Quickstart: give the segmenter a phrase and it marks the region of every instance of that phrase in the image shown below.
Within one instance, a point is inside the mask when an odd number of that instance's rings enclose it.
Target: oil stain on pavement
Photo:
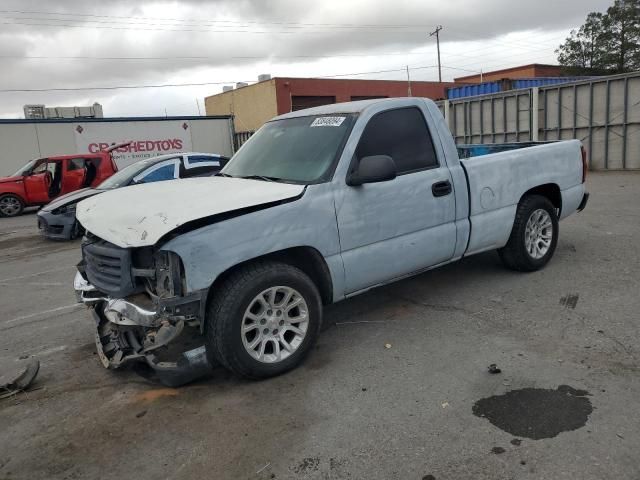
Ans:
[[[526,388],[510,391],[504,394],[481,399],[475,403],[472,410],[474,415],[488,419],[493,425],[515,436],[535,439],[552,438],[563,432],[575,430],[584,426],[593,410],[587,391],[575,389],[567,385],[562,385],[555,389]]]

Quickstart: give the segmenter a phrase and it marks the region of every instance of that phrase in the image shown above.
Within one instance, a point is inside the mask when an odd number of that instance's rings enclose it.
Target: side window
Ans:
[[[181,171],[180,177],[185,178],[201,176],[212,176],[221,170],[225,163],[226,158],[213,156],[199,155],[191,155],[184,158],[184,167]]]
[[[75,158],[70,160],[69,159],[67,166],[67,170],[70,171],[83,169],[85,166],[85,160],[82,158]]]
[[[43,173],[47,171],[47,167],[48,165],[47,161],[43,161],[40,163],[34,168],[33,169],[31,173],[34,174],[39,174]]]
[[[437,159],[431,136],[428,130],[425,119],[419,109],[411,107],[383,112],[372,117],[365,129],[356,150],[356,155],[358,159],[368,156],[379,155],[387,155],[393,158],[396,164],[398,174],[406,173],[438,166]]]
[[[218,157],[210,156],[204,156],[200,155],[198,156],[194,155],[192,156],[186,156],[186,162],[187,166],[192,165],[200,164],[200,165],[204,163],[209,164],[212,166],[220,166],[220,160]]]
[[[209,167],[205,166],[203,167],[200,166],[196,167],[192,167],[181,172],[180,178],[200,177],[205,176],[212,176],[220,171],[220,167]]]
[[[175,163],[171,163],[159,167],[150,169],[149,173],[144,173],[136,177],[135,181],[140,182],[149,183],[159,181],[169,180],[174,179],[175,169]]]

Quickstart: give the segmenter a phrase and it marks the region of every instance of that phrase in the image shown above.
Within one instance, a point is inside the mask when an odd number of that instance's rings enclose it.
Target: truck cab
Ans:
[[[94,187],[117,171],[117,167],[111,156],[110,150],[93,154],[84,154],[46,157],[32,160],[12,175],[8,177],[0,178],[0,216],[9,217],[18,215],[27,207],[45,205],[57,197],[83,188]]]

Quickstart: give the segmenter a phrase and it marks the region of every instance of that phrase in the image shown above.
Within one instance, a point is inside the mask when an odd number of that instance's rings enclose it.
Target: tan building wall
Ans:
[[[234,115],[234,127],[236,132],[254,131],[261,127],[266,121],[277,115],[277,106],[275,78],[248,86],[211,96],[205,98],[206,115]]]

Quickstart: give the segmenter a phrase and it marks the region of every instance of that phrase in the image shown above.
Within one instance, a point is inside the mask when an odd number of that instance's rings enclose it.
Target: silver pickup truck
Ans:
[[[77,217],[86,231],[74,286],[79,300],[90,307],[96,322],[96,342],[102,363],[111,369],[136,361],[145,361],[157,371],[174,372],[186,364],[220,364],[244,378],[262,378],[280,374],[300,364],[316,340],[322,323],[323,306],[358,294],[375,287],[494,248],[508,268],[531,272],[542,268],[553,255],[558,238],[558,221],[585,207],[588,195],[585,191],[586,158],[580,142],[576,140],[534,146],[460,160],[451,135],[435,103],[421,98],[400,98],[329,105],[282,115],[265,124],[236,154],[218,176],[135,186],[86,199],[77,206]]]

